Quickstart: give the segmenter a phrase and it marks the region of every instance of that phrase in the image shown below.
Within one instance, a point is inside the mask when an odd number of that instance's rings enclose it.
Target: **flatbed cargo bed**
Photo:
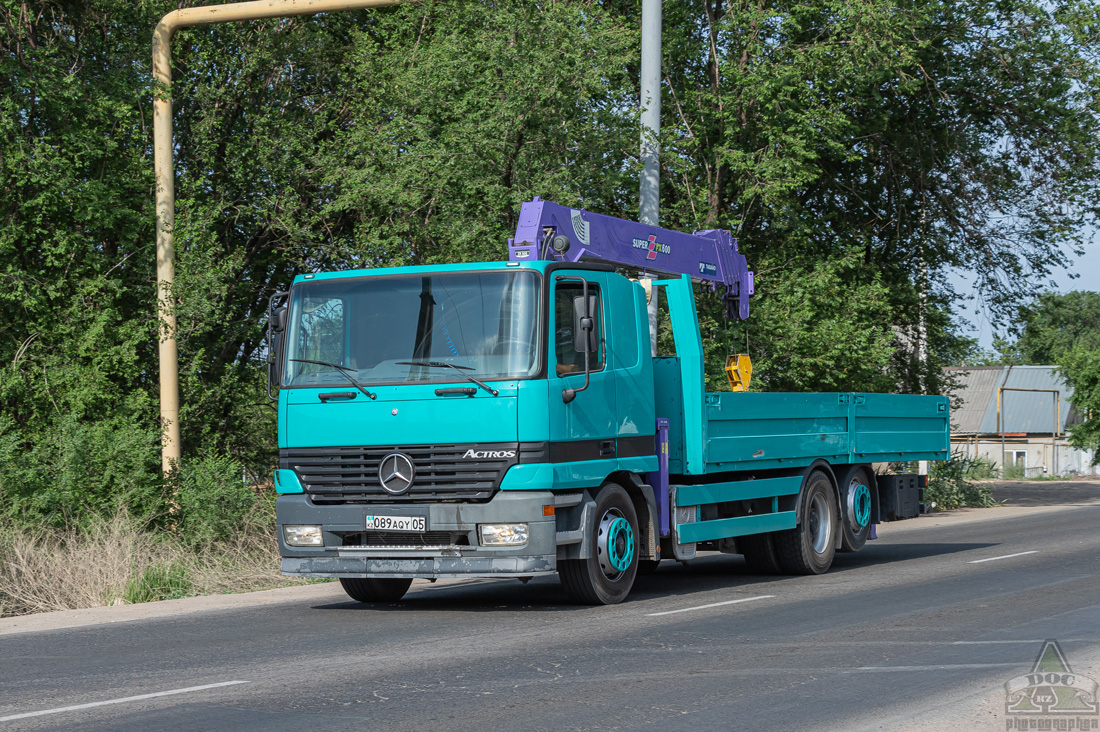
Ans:
[[[824,458],[831,464],[858,464],[948,459],[950,434],[948,398],[936,396],[847,392],[821,393],[779,393],[729,392],[705,394],[702,420],[688,421],[683,406],[677,358],[657,359],[657,415],[669,419],[669,472],[674,475],[705,474],[802,467]]]
[[[864,393],[742,393],[706,394],[706,473],[755,468],[774,468],[806,465],[822,457],[833,464],[931,460],[946,460],[949,440],[948,403],[946,397]]]

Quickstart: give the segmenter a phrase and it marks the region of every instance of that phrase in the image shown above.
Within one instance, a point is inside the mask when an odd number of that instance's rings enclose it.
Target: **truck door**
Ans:
[[[549,357],[548,362],[551,459],[558,463],[616,458],[617,411],[615,381],[616,373],[611,367],[609,313],[607,272],[555,270],[550,277],[552,284],[549,319]],[[591,314],[594,320],[596,351],[588,354],[589,366],[588,388],[584,388],[585,378],[585,354],[576,350],[575,304],[583,301],[582,293],[587,288],[590,303],[594,304]],[[563,390],[577,389],[575,397],[567,403],[563,398]]]

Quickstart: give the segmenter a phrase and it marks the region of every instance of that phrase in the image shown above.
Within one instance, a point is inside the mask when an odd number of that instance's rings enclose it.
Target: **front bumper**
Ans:
[[[305,494],[280,495],[277,500],[277,532],[284,574],[297,576],[438,578],[445,577],[526,577],[553,574],[556,570],[556,516],[545,516],[543,506],[555,504],[554,494],[548,491],[498,492],[488,503],[314,505]],[[367,515],[396,516],[426,516],[429,539],[425,545],[411,544],[389,545],[377,534],[364,545],[349,545],[368,536],[364,530]],[[529,539],[525,545],[517,547],[479,547],[478,524],[526,522],[529,526]],[[321,524],[325,547],[292,547],[284,542],[282,528],[283,524]],[[403,533],[398,539],[408,543],[410,535]],[[448,534],[450,539],[441,543],[437,538]]]

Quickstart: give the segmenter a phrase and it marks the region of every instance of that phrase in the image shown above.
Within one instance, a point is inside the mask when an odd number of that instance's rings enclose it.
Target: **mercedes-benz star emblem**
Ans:
[[[410,458],[402,453],[391,453],[383,458],[379,467],[379,481],[384,490],[393,495],[400,495],[408,491],[413,482],[415,474],[415,468]]]

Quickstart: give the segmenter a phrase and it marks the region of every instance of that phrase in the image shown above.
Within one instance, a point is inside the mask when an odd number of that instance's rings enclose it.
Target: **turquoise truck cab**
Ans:
[[[566,592],[584,603],[613,603],[626,598],[638,571],[648,571],[664,558],[687,561],[703,548],[743,554],[752,566],[768,572],[826,572],[836,550],[858,550],[881,521],[916,515],[920,495],[917,477],[880,478],[869,468],[874,461],[945,459],[948,435],[946,399],[903,395],[706,393],[692,281],[688,274],[654,282],[669,304],[677,356],[658,360],[651,355],[647,294],[642,285],[604,265],[526,257],[523,261],[377,269],[300,275],[272,306],[270,380],[278,387],[279,465],[276,474],[278,539],[285,575],[338,577],[351,597],[366,602],[399,599],[415,577],[532,577],[559,573]]]

